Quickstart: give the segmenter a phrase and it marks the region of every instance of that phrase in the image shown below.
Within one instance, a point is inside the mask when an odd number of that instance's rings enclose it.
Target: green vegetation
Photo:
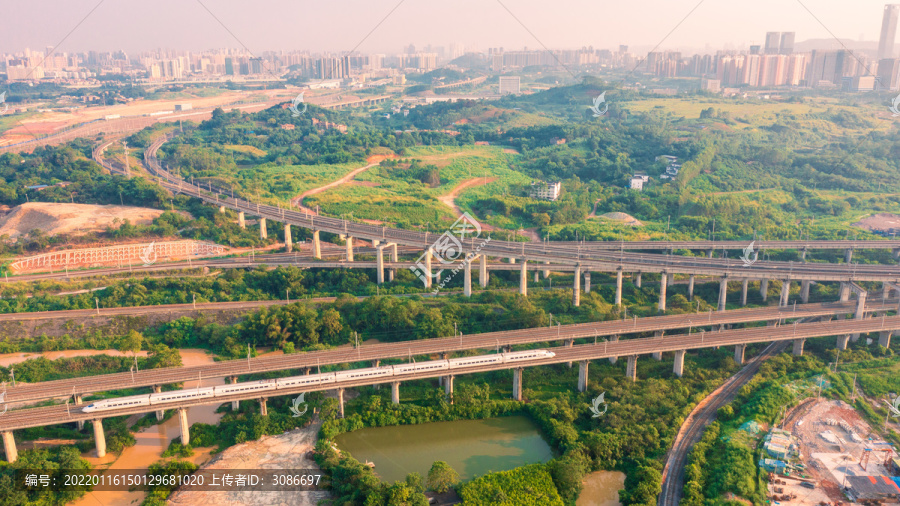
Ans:
[[[509,471],[494,473],[476,479],[462,486],[459,493],[465,504],[477,505],[526,506],[563,506],[564,502],[559,495],[551,477],[545,466],[536,464],[517,468]],[[436,461],[435,466],[442,463]]]
[[[73,447],[59,447],[51,450],[45,449],[26,450],[20,451],[18,460],[12,464],[0,461],[0,506],[19,506],[27,504],[37,506],[61,506],[75,500],[84,495],[83,491],[22,490],[23,476],[16,481],[16,472],[28,470],[37,474],[50,474],[59,469],[71,470],[75,473],[88,471],[92,468],[87,461],[81,458],[78,450]]]

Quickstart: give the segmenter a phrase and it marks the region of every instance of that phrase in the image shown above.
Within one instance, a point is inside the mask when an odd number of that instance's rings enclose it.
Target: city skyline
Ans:
[[[8,5],[3,15],[17,22],[8,24],[0,41],[0,52],[12,53],[51,46],[66,52],[123,50],[132,53],[160,48],[196,51],[238,46],[251,52],[303,50],[342,53],[355,49],[364,53],[397,53],[409,45],[443,47],[461,43],[469,51],[501,46],[511,49],[571,49],[587,46],[612,49],[623,43],[642,53],[651,49],[680,51],[686,54],[719,49],[740,50],[752,45],[764,46],[767,32],[795,32],[797,42],[835,38],[878,44],[886,2],[882,0],[857,1],[849,11],[835,0],[783,4],[773,0],[763,0],[739,11],[724,3],[652,1],[639,6],[621,5],[598,6],[579,0],[556,5],[550,10],[535,0],[503,3],[483,3],[467,0],[449,5],[428,5],[411,1],[372,3],[352,2],[351,6],[321,5],[300,6],[281,0],[263,0],[248,10],[244,2],[225,0],[215,3],[161,1],[148,10],[136,0],[110,5],[102,2],[45,0],[34,3]],[[840,44],[833,40],[831,49],[840,49]],[[581,12],[597,15],[572,15]]]

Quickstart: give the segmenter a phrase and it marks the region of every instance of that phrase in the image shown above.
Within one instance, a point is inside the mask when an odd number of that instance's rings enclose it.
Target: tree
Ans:
[[[119,339],[115,346],[117,350],[123,353],[131,352],[135,357],[137,352],[141,351],[144,341],[144,336],[140,333],[134,330],[130,330],[126,335]]]
[[[458,473],[444,461],[435,461],[432,466],[428,474],[427,483],[428,488],[438,493],[442,493],[446,492],[453,486],[457,484],[460,480]]]

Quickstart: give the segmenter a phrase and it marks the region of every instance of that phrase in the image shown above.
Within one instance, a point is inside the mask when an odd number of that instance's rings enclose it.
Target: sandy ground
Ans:
[[[17,238],[27,234],[36,228],[48,235],[66,234],[76,236],[94,232],[102,232],[109,226],[119,227],[112,222],[116,219],[122,221],[126,219],[133,225],[148,225],[165,211],[147,208],[124,206],[50,203],[26,203],[12,209],[10,213],[0,219],[0,235],[7,235],[11,238]]]
[[[900,215],[888,213],[879,213],[874,215],[868,216],[851,225],[857,227],[870,231],[888,231],[892,229],[900,229]]]
[[[20,352],[4,354],[0,354],[0,366],[5,367],[39,357],[43,357],[49,360],[56,360],[62,358],[66,358],[103,355],[114,356],[125,356],[132,357],[132,352],[125,353],[115,350],[65,350],[63,351],[51,351],[40,353]],[[145,351],[141,351],[135,354],[136,356],[145,357],[149,354]]]
[[[265,436],[258,440],[230,447],[212,459],[203,469],[243,469],[314,470],[319,468],[308,454],[314,448],[321,423],[317,422],[305,427],[275,436]],[[230,491],[226,492],[208,491],[177,491],[170,496],[168,504],[189,506],[286,506],[290,505],[311,506],[328,497],[329,493],[325,491],[255,491]]]

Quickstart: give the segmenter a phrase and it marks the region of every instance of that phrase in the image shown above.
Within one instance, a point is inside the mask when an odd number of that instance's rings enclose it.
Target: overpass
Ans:
[[[79,396],[122,388],[158,386],[189,381],[198,378],[221,378],[243,374],[272,372],[354,362],[365,362],[413,356],[446,354],[476,349],[508,348],[512,346],[546,342],[563,341],[570,346],[575,339],[606,338],[618,340],[619,336],[633,334],[758,322],[772,322],[788,319],[846,315],[851,313],[861,320],[865,315],[897,310],[898,299],[880,300],[866,300],[863,296],[862,301],[833,302],[779,307],[769,307],[637,318],[483,333],[473,335],[373,344],[351,349],[333,349],[285,355],[223,361],[201,366],[167,368],[138,371],[133,374],[127,372],[18,385],[7,389],[5,402],[17,403],[75,395]],[[846,348],[846,340],[839,339],[838,346]],[[136,308],[120,308],[121,311]]]
[[[476,260],[485,265],[486,257],[510,258],[510,262],[520,262],[523,273],[527,270],[527,262],[543,262],[545,273],[552,268],[550,264],[574,265],[573,305],[579,305],[582,275],[594,271],[617,273],[617,295],[621,293],[622,272],[634,272],[635,285],[640,286],[642,273],[660,273],[660,311],[666,311],[666,287],[676,273],[688,275],[691,293],[694,275],[719,276],[726,290],[729,282],[741,282],[744,286],[751,281],[760,280],[762,294],[767,292],[769,280],[780,280],[784,288],[782,298],[786,297],[793,282],[800,281],[802,294],[808,294],[809,281],[879,281],[900,282],[900,265],[831,264],[758,260],[750,263],[728,258],[703,258],[643,253],[625,252],[624,243],[618,243],[619,251],[576,243],[521,243],[464,236],[461,240],[449,233],[439,234],[398,229],[301,212],[227,196],[222,190],[209,185],[205,189],[177,178],[162,168],[156,158],[156,152],[168,138],[160,137],[145,151],[145,164],[162,186],[176,193],[183,193],[218,206],[222,212],[227,208],[238,212],[238,223],[245,227],[245,214],[260,216],[260,234],[265,235],[265,219],[284,223],[286,250],[291,251],[290,231],[291,225],[313,230],[313,246],[316,258],[321,257],[319,233],[323,231],[339,235],[346,240],[346,258],[352,263],[354,238],[370,241],[376,246],[376,262],[383,263],[383,248],[391,248],[391,260],[397,262],[396,245],[405,245],[425,251],[416,264],[426,288],[430,288],[433,283],[435,262],[466,272],[466,280],[471,278],[471,267]],[[894,249],[898,241],[867,241],[859,244],[867,246],[882,245]],[[845,247],[856,242],[825,241],[825,245]],[[378,283],[384,282],[384,274],[378,269]],[[523,275],[521,281],[523,289],[527,289],[527,281]],[[814,241],[803,241],[803,245],[813,245]],[[621,302],[621,295],[616,297],[617,304]]]
[[[743,357],[743,348],[752,343],[793,341],[793,353],[800,356],[806,339],[833,335],[874,332],[890,335],[893,331],[900,330],[900,316],[885,316],[879,318],[855,319],[786,325],[776,325],[712,332],[700,331],[695,333],[690,326],[687,333],[615,341],[609,340],[592,344],[556,346],[550,349],[556,353],[555,357],[530,361],[527,366],[548,365],[579,361],[578,389],[583,392],[587,388],[589,364],[591,360],[624,356],[628,359],[626,375],[634,381],[637,375],[637,356],[649,353],[661,358],[662,353],[674,352],[674,374],[682,376],[686,351],[724,346],[735,346]],[[0,428],[8,461],[14,461],[18,457],[12,430],[63,423],[92,420],[98,456],[105,455],[105,438],[102,427],[102,418],[147,413],[147,406],[128,407],[99,412],[85,413],[78,408],[82,404],[77,395],[75,408],[67,404],[10,411],[0,417]],[[523,364],[498,363],[458,369],[449,374],[445,371],[425,371],[404,376],[403,380],[412,380],[442,377],[446,392],[452,397],[454,374],[468,374],[513,368],[513,395],[516,400],[522,400]],[[392,385],[392,402],[400,403],[399,382],[392,377],[358,379],[323,385],[303,386],[277,390],[277,396],[327,389],[337,389],[340,411],[343,415],[343,392],[345,388],[384,383],[387,378]],[[265,394],[258,392],[248,392],[222,397],[185,401],[165,405],[178,410],[184,443],[189,443],[189,428],[185,409],[195,405],[214,404],[260,399],[262,415],[267,415]],[[254,370],[252,361],[247,361],[247,369],[233,374],[245,374],[262,371]],[[118,384],[116,388],[133,385],[126,381]],[[167,374],[162,370],[154,370],[153,374]],[[357,349],[358,356],[356,360],[361,360],[361,350]],[[353,361],[353,357],[345,357],[347,361]],[[455,342],[455,338],[442,341]]]

